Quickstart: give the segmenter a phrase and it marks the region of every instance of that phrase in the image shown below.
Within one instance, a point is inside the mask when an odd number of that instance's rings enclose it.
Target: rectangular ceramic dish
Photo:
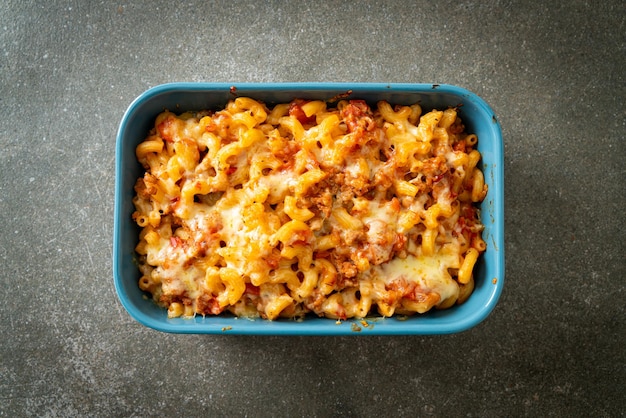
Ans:
[[[499,122],[491,108],[480,98],[467,90],[451,85],[425,84],[316,83],[172,83],[151,88],[138,97],[129,107],[122,119],[117,136],[116,153],[116,176],[113,263],[115,288],[122,304],[131,316],[143,325],[165,332],[207,334],[291,335],[411,335],[448,334],[464,331],[483,321],[495,307],[504,285],[504,211],[503,146]],[[295,98],[325,100],[349,92],[349,98],[363,99],[374,105],[378,100],[385,100],[392,104],[407,104],[420,103],[424,111],[460,106],[460,115],[468,132],[477,134],[479,139],[478,149],[482,155],[481,166],[489,192],[481,207],[481,217],[485,227],[483,238],[487,244],[487,250],[480,260],[475,270],[475,290],[468,300],[460,306],[405,318],[371,318],[338,322],[333,319],[309,317],[301,321],[287,320],[268,321],[260,319],[252,320],[223,316],[168,319],[166,310],[158,306],[138,288],[139,271],[136,266],[134,248],[138,241],[138,228],[131,218],[134,208],[132,201],[136,179],[142,175],[142,168],[135,158],[135,148],[146,136],[158,114],[166,109],[178,113],[190,110],[219,109],[235,96],[248,96],[271,105],[290,101]]]

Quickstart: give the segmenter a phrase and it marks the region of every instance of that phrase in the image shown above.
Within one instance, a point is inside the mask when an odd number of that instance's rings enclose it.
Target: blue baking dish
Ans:
[[[504,193],[503,146],[500,124],[492,109],[478,96],[460,87],[442,84],[330,83],[171,83],[150,88],[132,102],[122,118],[117,136],[113,260],[114,284],[121,303],[131,316],[141,324],[163,332],[198,334],[297,335],[427,335],[456,333],[470,329],[484,320],[494,308],[501,294],[504,283]],[[350,98],[363,99],[373,104],[382,99],[392,104],[407,104],[420,103],[425,111],[435,108],[459,107],[460,115],[468,132],[477,134],[479,139],[478,148],[482,155],[481,166],[488,189],[488,194],[481,207],[481,215],[485,228],[483,235],[488,247],[475,268],[475,290],[465,303],[445,310],[434,310],[425,314],[407,317],[353,319],[339,322],[333,319],[310,317],[298,321],[281,319],[273,321],[258,319],[253,320],[226,316],[198,316],[190,319],[178,318],[168,319],[166,310],[158,306],[138,288],[138,280],[140,275],[135,262],[139,229],[130,217],[134,210],[133,201],[135,180],[143,174],[141,165],[136,161],[135,148],[146,136],[158,114],[166,109],[177,113],[192,110],[215,109],[222,107],[235,96],[248,96],[271,105],[290,101],[296,98],[326,100],[346,93]]]

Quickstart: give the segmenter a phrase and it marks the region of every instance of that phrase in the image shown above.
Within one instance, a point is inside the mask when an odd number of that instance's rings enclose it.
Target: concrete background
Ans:
[[[262,1],[203,2],[79,1],[29,2],[6,0],[0,3],[0,396],[0,416],[444,416],[624,416],[626,373],[624,288],[625,260],[626,7],[622,1],[531,2],[525,1],[312,2]],[[506,284],[500,303],[488,319],[470,331],[450,336],[311,338],[166,335],[140,326],[123,310],[114,291],[111,265],[114,192],[115,136],[120,119],[130,102],[147,88],[170,81],[336,81],[453,83],[472,90],[490,103],[502,124],[505,144],[506,222]]]

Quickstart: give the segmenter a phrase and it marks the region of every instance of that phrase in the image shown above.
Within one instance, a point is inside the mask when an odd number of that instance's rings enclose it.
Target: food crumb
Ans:
[[[356,332],[360,332],[361,331],[361,327],[359,327],[356,323],[352,323],[351,327],[352,331]]]
[[[222,327],[221,331],[222,329],[222,333],[223,332],[227,331],[232,330],[232,326],[224,326],[226,327]]]
[[[341,325],[342,324],[341,320],[338,320],[334,323],[337,325]]]
[[[493,278],[492,281],[493,284],[495,285],[497,283],[498,279],[497,278]]]
[[[367,321],[363,320],[361,321],[360,321],[363,326],[365,327],[369,327],[369,325]]]

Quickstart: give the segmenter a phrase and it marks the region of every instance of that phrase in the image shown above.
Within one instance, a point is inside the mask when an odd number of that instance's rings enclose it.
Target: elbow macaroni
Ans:
[[[282,317],[299,317],[308,313],[339,319],[364,316],[424,313],[433,308],[445,309],[468,299],[474,287],[473,270],[485,248],[478,206],[488,192],[480,169],[476,135],[466,133],[455,109],[436,110],[423,114],[420,105],[394,106],[382,101],[372,108],[362,100],[342,100],[333,108],[325,102],[297,100],[272,107],[248,97],[238,97],[218,111],[187,112],[179,116],[167,111],[159,115],[151,132],[136,148],[136,156],[147,171],[136,181],[133,218],[142,230],[136,247],[141,275],[138,286],[168,310],[169,317],[230,313],[240,316],[258,316],[271,320]]]

